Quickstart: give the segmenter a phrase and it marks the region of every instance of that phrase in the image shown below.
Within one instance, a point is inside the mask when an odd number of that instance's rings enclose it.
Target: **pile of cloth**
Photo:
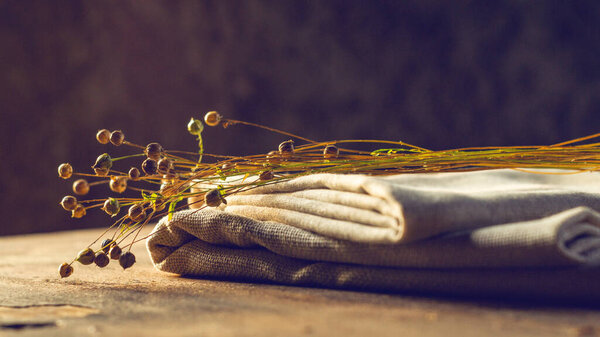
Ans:
[[[231,280],[416,294],[440,294],[444,295],[591,302],[600,301],[600,173],[556,171],[527,172],[513,169],[502,169],[471,172],[411,174],[383,176],[316,174],[257,188],[227,197],[227,206],[177,212],[170,221],[164,217],[158,224],[146,244],[156,269],[170,273]]]

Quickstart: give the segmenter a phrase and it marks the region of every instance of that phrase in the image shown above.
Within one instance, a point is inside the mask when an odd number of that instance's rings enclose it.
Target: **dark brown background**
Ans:
[[[107,151],[114,155],[125,151],[96,143],[93,136],[98,128],[123,129],[128,139],[141,144],[159,140],[166,148],[195,150],[195,141],[184,129],[190,117],[215,109],[229,117],[266,124],[321,140],[347,138],[377,138],[401,140],[436,149],[461,146],[490,145],[546,144],[600,131],[600,2],[596,1],[304,1],[217,1],[0,1],[0,102],[1,208],[3,218],[0,235],[106,225],[110,220],[99,213],[74,222],[57,204],[71,186],[56,176],[56,165],[69,160],[78,170],[86,170],[98,154]],[[240,126],[227,130],[209,129],[205,133],[207,151],[228,154],[265,153],[285,139]],[[90,197],[105,197],[108,189],[100,187]]]

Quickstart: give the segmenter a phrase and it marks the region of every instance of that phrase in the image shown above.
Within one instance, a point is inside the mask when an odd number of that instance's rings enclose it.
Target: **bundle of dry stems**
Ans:
[[[386,175],[405,173],[451,172],[509,168],[519,170],[531,170],[541,174],[573,174],[600,169],[600,142],[595,142],[600,133],[552,145],[542,146],[476,147],[434,151],[398,141],[370,140],[354,140],[316,141],[269,127],[248,122],[223,118],[218,112],[210,111],[204,117],[204,123],[211,127],[221,126],[225,128],[236,125],[246,125],[277,133],[290,139],[279,144],[278,149],[264,154],[244,156],[217,155],[204,153],[202,134],[204,126],[201,120],[192,118],[188,125],[188,132],[198,138],[199,152],[167,151],[157,142],[143,146],[127,141],[122,131],[99,130],[96,136],[99,143],[131,147],[136,153],[114,159],[108,153],[101,154],[92,166],[94,173],[75,172],[70,164],[64,163],[57,168],[60,178],[82,177],[72,183],[75,196],[65,196],[59,204],[75,218],[82,218],[90,209],[99,208],[116,219],[106,231],[78,254],[70,263],[63,263],[59,268],[60,277],[69,277],[72,273],[75,260],[84,265],[96,264],[100,268],[107,266],[111,259],[117,260],[125,270],[135,264],[135,256],[130,252],[132,245],[147,238],[138,236],[141,228],[152,220],[164,216],[171,217],[173,213],[191,205],[199,211],[207,207],[216,207],[227,202],[227,196],[259,186],[281,182],[305,175],[319,173]],[[138,197],[109,197],[105,199],[83,200],[77,199],[89,193],[90,187],[107,183],[111,191],[119,195],[129,189],[140,193]],[[126,172],[115,169],[112,163],[131,157],[144,157],[140,167],[132,167]],[[360,151],[349,148],[354,143],[368,143],[374,147],[374,151]],[[565,169],[559,172],[540,171],[536,169]],[[107,236],[97,247],[92,248],[103,236]],[[210,163],[202,162],[208,157],[212,159]],[[128,208],[121,217],[121,208]],[[90,177],[98,180],[89,183]]]

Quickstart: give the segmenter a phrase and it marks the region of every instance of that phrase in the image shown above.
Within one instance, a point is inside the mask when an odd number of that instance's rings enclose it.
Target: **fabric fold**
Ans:
[[[415,241],[441,234],[545,217],[561,211],[580,206],[584,206],[600,210],[600,178],[597,173],[561,174],[538,174],[509,170],[492,170],[492,171],[457,173],[409,174],[381,178],[355,175],[318,174],[301,177],[285,182],[259,187],[228,198],[232,200],[226,211],[263,220],[273,220],[335,238],[360,242],[394,243]],[[369,212],[387,220],[366,223],[363,219]],[[317,206],[308,206],[309,201],[317,202]],[[347,212],[342,207],[351,207]],[[319,218],[310,218],[312,214]]]

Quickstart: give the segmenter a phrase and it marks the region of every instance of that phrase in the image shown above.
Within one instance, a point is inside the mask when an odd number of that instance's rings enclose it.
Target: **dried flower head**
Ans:
[[[76,260],[82,264],[87,265],[91,264],[94,262],[95,256],[94,252],[91,248],[87,248],[81,251],[80,251],[78,255]]]
[[[106,253],[102,251],[101,251],[97,253],[96,253],[95,257],[93,261],[98,267],[103,268],[107,266],[109,264],[110,260]]]
[[[294,141],[292,140],[282,142],[279,146],[279,152],[282,157],[290,157],[294,152]]]
[[[149,143],[144,150],[144,152],[148,158],[150,158],[157,161],[163,156],[164,152],[164,150],[160,143],[154,142],[153,143]]]
[[[71,211],[75,209],[78,203],[77,199],[75,197],[68,195],[66,196],[64,196],[60,203],[63,208],[67,211]]]
[[[327,159],[337,158],[339,154],[339,149],[335,145],[329,144],[331,145],[328,145],[324,148],[323,153],[324,158]]]
[[[200,135],[203,130],[204,127],[201,121],[197,119],[193,118],[192,117],[187,126],[187,128],[190,134],[195,135]]]
[[[92,167],[94,169],[100,169],[109,170],[112,166],[112,159],[108,153],[104,153],[97,157],[96,161]]]
[[[97,176],[101,176],[103,177],[108,175],[109,174],[109,170],[104,168],[95,168],[94,171]]]
[[[264,181],[268,181],[274,178],[274,175],[272,170],[269,170],[261,172],[259,176],[259,180]]]
[[[130,268],[136,261],[135,255],[132,253],[130,252],[126,252],[122,254],[119,259],[119,263],[122,267],[124,269]]]
[[[205,194],[205,202],[207,206],[212,207],[218,207],[222,203],[226,203],[226,200],[222,197],[221,192],[217,189],[212,189]]]
[[[107,144],[110,142],[110,138],[111,134],[109,130],[105,129],[102,129],[97,132],[96,137],[97,141],[102,144]]]
[[[112,246],[109,251],[110,258],[114,260],[118,260],[120,258],[122,251],[120,247],[116,244]]]
[[[157,173],[158,167],[157,163],[155,160],[148,158],[142,163],[142,169],[146,175],[153,175]]]
[[[116,177],[111,177],[109,184],[110,189],[114,192],[119,193],[123,193],[127,188],[127,177],[123,176],[114,176]]]
[[[72,211],[72,215],[70,215],[74,218],[80,218],[86,215],[86,210],[84,206],[82,204],[78,203],[74,209]]]
[[[118,146],[122,145],[124,141],[125,137],[123,132],[120,130],[114,130],[110,135],[110,141],[113,145]]]
[[[168,174],[172,168],[173,166],[173,164],[171,160],[167,158],[163,158],[159,160],[157,164],[157,171],[162,174]]]
[[[64,179],[68,179],[72,176],[73,172],[73,170],[72,166],[68,163],[64,163],[58,166],[58,176]]]
[[[111,248],[116,245],[116,242],[114,240],[110,239],[104,239],[101,244],[101,248],[104,252],[108,254]]]
[[[75,194],[80,195],[84,195],[88,193],[90,188],[89,183],[84,179],[80,179],[75,181],[74,180],[73,186],[72,188]]]
[[[129,169],[128,175],[129,179],[133,181],[138,181],[140,178],[140,172],[138,168],[134,167],[133,167]]]
[[[128,215],[134,222],[138,222],[141,221],[146,218],[146,212],[142,204],[138,203],[131,206],[128,211]]]
[[[120,209],[120,205],[118,200],[114,198],[108,198],[105,202],[102,208],[106,213],[112,216],[116,216],[119,213]]]
[[[63,278],[69,277],[73,272],[73,267],[69,264],[65,262],[66,263],[62,263],[59,268],[59,275]]]
[[[204,120],[206,124],[213,127],[218,125],[221,121],[222,117],[217,111],[209,111],[211,112],[207,112],[204,117]]]

